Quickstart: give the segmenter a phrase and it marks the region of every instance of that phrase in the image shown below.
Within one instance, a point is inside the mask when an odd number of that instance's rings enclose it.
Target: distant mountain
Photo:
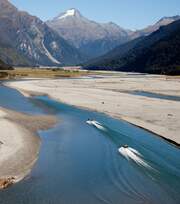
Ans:
[[[112,22],[103,24],[92,21],[86,18],[76,9],[70,9],[65,12],[60,14],[60,15],[49,21],[47,23],[50,27],[59,33],[59,35],[69,42],[70,44],[74,46],[82,53],[83,53],[90,59],[96,58],[103,55],[107,53],[119,45],[123,44],[127,42],[140,37],[147,36],[159,29],[161,27],[169,24],[179,19],[180,19],[180,16],[166,17],[162,18],[156,23],[144,29],[135,31],[135,32],[128,30],[122,28]]]
[[[178,20],[166,26],[159,27],[161,28],[150,35],[145,37],[141,37],[118,47],[106,55],[102,57],[87,65],[86,68],[93,69],[102,69],[122,71],[147,72],[147,73],[168,74],[180,74],[180,20]]]
[[[25,12],[20,11],[15,7],[7,0],[0,0],[0,55],[1,59],[7,63],[15,65],[35,65],[33,66],[42,65],[48,66],[47,65],[72,64],[76,64],[83,61],[83,57],[78,51],[78,50],[69,44],[54,31],[38,18],[34,16],[32,16]]]
[[[74,65],[82,63],[87,60],[101,56],[118,46],[123,44],[135,38],[134,44],[139,36],[146,36],[155,30],[157,30],[161,25],[165,25],[179,19],[179,16],[171,17],[166,17],[162,19],[153,26],[151,26],[143,30],[134,32],[124,29],[113,23],[106,23],[104,24],[95,22],[83,17],[79,11],[75,9],[71,9],[61,14],[52,20],[47,22],[47,24],[43,22],[38,18],[30,15],[26,12],[20,11],[7,0],[0,0],[0,57],[6,64],[28,66],[39,66]],[[129,45],[132,49],[132,45],[130,42],[123,52],[127,52]]]
[[[175,21],[180,20],[180,16],[178,15],[170,17],[164,17],[162,18],[157,22],[153,25],[151,25],[141,30],[137,30],[137,31],[131,33],[131,39],[134,39],[140,37],[149,35],[154,32],[158,30],[161,26],[164,26],[169,24]]]
[[[55,30],[65,39],[72,45],[76,47],[80,52],[85,54],[89,58],[93,58],[102,55],[106,53],[115,47],[129,40],[129,36],[131,31],[126,30],[111,22],[103,24],[92,21],[88,19],[81,15],[79,11],[75,9],[70,9],[56,17],[53,20],[47,21],[48,25]]]

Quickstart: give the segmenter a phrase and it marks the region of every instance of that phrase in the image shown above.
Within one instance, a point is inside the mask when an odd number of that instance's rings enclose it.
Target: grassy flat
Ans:
[[[4,70],[0,72],[0,78],[3,79],[10,79],[27,78],[51,78],[68,77],[76,77],[85,76],[91,74],[93,74],[93,72],[86,71],[82,70],[78,70],[72,69],[74,70],[55,69],[50,68],[45,69],[35,68],[16,68],[13,70]]]

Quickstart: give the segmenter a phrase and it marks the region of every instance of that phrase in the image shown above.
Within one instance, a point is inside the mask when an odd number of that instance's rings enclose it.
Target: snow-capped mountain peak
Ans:
[[[63,13],[58,16],[57,19],[62,20],[60,19],[64,19],[68,17],[76,17],[74,16],[78,17],[81,16],[80,12],[77,10],[73,8],[71,9],[70,9]]]
[[[88,58],[93,58],[104,54],[115,47],[115,46],[125,42],[128,40],[128,32],[124,29],[121,28],[117,25],[113,23],[99,23],[89,19],[81,14],[77,9],[70,9],[51,20],[46,22],[48,26],[55,30],[62,37],[66,40],[72,45],[76,48]]]

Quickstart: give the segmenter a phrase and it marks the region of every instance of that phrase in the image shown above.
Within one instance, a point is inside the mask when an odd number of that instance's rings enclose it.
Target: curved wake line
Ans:
[[[90,120],[86,121],[87,124],[92,125],[98,129],[105,131],[106,130],[101,123],[98,122],[94,120]]]
[[[147,168],[152,169],[152,167],[147,164],[142,158],[141,152],[140,154],[137,150],[136,150],[130,147],[126,148],[122,147],[119,148],[119,153],[123,156],[128,160],[130,160],[130,159],[134,161],[135,163],[141,166],[143,166]]]
[[[147,161],[144,161],[143,156],[142,154],[135,149],[134,149],[130,147],[120,147],[118,150],[120,154],[126,158],[128,160],[132,160],[137,164],[144,167],[149,169],[153,169],[150,165],[145,162]],[[102,124],[97,121],[93,120],[87,120],[86,123],[93,126],[98,129],[103,131],[107,131],[107,130]]]
[[[147,168],[152,169],[152,167],[147,164],[142,158],[141,152],[140,154],[137,150],[136,150],[132,148],[128,147],[129,148],[120,147],[119,149],[119,153],[123,156],[128,160],[132,159],[130,160],[132,160],[137,164],[141,166],[143,166]]]

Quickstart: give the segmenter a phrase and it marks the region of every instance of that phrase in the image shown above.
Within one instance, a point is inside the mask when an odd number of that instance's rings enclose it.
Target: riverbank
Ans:
[[[52,79],[60,77],[62,78],[67,77],[65,78],[79,77],[89,75],[95,73],[92,71],[80,70],[79,67],[69,68],[34,68],[23,67],[19,68],[15,68],[12,70],[1,70],[0,75],[0,79],[3,80],[7,80],[7,79],[11,80],[15,79],[34,78],[50,78]]]
[[[8,187],[8,186],[21,180],[30,172],[38,157],[41,141],[37,133],[38,130],[42,130],[47,129],[51,127],[56,123],[56,118],[49,116],[31,116],[26,114],[20,113],[2,108],[0,108],[0,129],[1,131],[0,138],[0,189]]]
[[[180,120],[180,101],[173,101],[157,98],[150,98],[150,97],[134,95],[129,93],[131,91],[144,91],[152,93],[163,94],[175,96],[180,96],[179,86],[180,82],[180,78],[176,77],[171,77],[151,75],[137,75],[122,73],[114,73],[101,76],[98,72],[98,76],[76,79],[37,80],[29,81],[24,81],[8,82],[7,85],[17,89],[26,94],[37,92],[40,94],[46,94],[54,99],[62,102],[96,111],[102,112],[112,116],[112,117],[119,118],[150,131],[165,138],[170,141],[172,141],[178,145],[180,144],[180,127],[178,123]]]

